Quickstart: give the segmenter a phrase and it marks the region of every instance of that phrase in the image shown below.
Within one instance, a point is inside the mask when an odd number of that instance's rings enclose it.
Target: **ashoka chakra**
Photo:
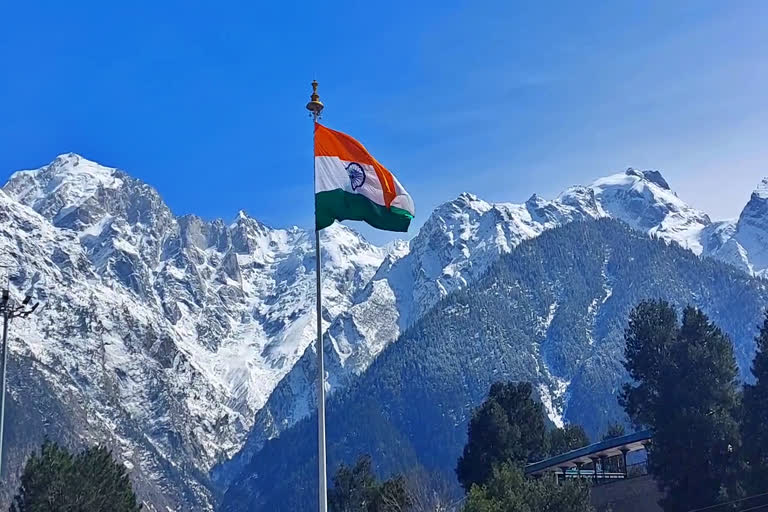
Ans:
[[[361,187],[362,187],[366,179],[364,170],[361,165],[355,162],[352,162],[347,165],[346,169],[348,173],[350,180],[352,189],[356,190]]]

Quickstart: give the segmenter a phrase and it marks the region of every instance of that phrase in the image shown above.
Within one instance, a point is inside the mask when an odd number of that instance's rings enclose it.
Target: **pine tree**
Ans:
[[[328,495],[329,508],[334,512],[400,512],[410,505],[410,498],[404,478],[399,475],[379,484],[373,470],[373,463],[370,455],[362,455],[352,468],[342,463],[333,478],[333,486]]]
[[[589,439],[583,428],[579,425],[568,424],[561,428],[556,428],[551,431],[549,435],[549,456],[555,456],[589,445]]]
[[[76,456],[72,456],[68,451],[54,443],[47,441],[42,446],[40,454],[33,453],[28,460],[21,478],[21,484],[10,508],[10,512],[52,512],[57,511],[102,512],[107,510],[117,512],[136,512],[142,508],[137,503],[124,467],[114,462],[110,452],[102,447],[88,448]]]
[[[630,312],[628,328],[625,333],[625,359],[624,366],[630,376],[630,383],[624,384],[619,400],[629,417],[641,428],[656,423],[656,412],[660,410],[658,401],[660,390],[664,389],[661,370],[669,360],[669,353],[676,340],[679,327],[675,310],[667,301],[642,301]]]
[[[684,309],[682,325],[678,325],[675,313],[667,303],[647,302],[639,305],[632,313],[627,335],[626,361],[628,371],[635,381],[625,386],[622,399],[627,413],[636,424],[649,426],[655,432],[649,458],[649,468],[665,495],[661,505],[667,511],[687,510],[737,498],[743,495],[739,480],[743,469],[739,458],[740,438],[738,419],[739,400],[737,382],[737,369],[730,340],[700,310],[690,307]]]
[[[59,509],[63,504],[65,498],[66,482],[64,475],[69,475],[73,473],[73,458],[70,453],[56,444],[47,441],[42,445],[40,455],[35,452],[27,460],[19,488],[10,508],[11,512],[44,511],[51,511]]]
[[[365,511],[369,505],[373,503],[376,493],[376,479],[372,467],[372,460],[370,456],[366,455],[360,457],[352,468],[342,463],[334,476],[332,489],[328,492],[328,500],[330,508],[335,512],[354,512]]]
[[[499,382],[492,385],[487,399],[474,413],[468,425],[468,440],[458,461],[456,472],[459,480],[465,491],[469,491],[473,484],[482,484],[491,476],[494,465],[509,462],[515,465],[521,465],[531,460],[543,457],[547,452],[547,438],[543,406],[532,398],[532,387],[530,383],[503,383]]]
[[[602,438],[602,440],[614,439],[625,435],[625,429],[624,425],[617,423],[609,425],[605,433]]]
[[[474,485],[469,492],[463,512],[590,512],[594,510],[590,504],[590,490],[588,484],[582,481],[569,481],[559,484],[548,478],[531,480],[524,477],[521,469],[508,464],[503,464],[494,468],[488,482],[483,485]]]
[[[763,324],[756,339],[756,352],[752,366],[752,373],[755,379],[754,384],[744,384],[742,433],[745,457],[748,466],[747,477],[747,487],[753,493],[764,492],[768,481],[768,310]]]

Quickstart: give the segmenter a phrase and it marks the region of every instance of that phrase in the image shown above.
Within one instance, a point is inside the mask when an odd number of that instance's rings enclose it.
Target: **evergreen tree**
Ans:
[[[609,425],[605,433],[602,438],[602,440],[614,439],[625,435],[625,429],[624,425],[617,423]]]
[[[21,478],[21,484],[10,508],[10,512],[134,512],[140,510],[124,467],[114,462],[109,451],[102,447],[88,448],[76,456],[72,456],[68,451],[54,443],[47,441],[42,446],[40,454],[33,453],[28,460]]]
[[[569,424],[561,428],[555,428],[549,434],[549,456],[555,456],[589,445],[589,439],[582,426]]]
[[[458,461],[456,472],[460,483],[467,492],[473,484],[482,484],[491,476],[493,465],[509,462],[515,465],[522,465],[531,460],[543,457],[547,452],[547,438],[543,406],[532,397],[532,387],[530,383],[507,383],[497,382],[492,385],[488,397],[473,414],[468,426],[468,440]]]
[[[662,381],[662,370],[669,361],[669,353],[676,340],[679,327],[675,310],[668,302],[660,300],[642,301],[630,312],[628,328],[625,333],[625,366],[631,382],[625,384],[618,400],[638,428],[656,424],[656,412],[662,410],[659,405],[659,396],[664,387]]]
[[[665,495],[661,503],[666,511],[688,510],[734,499],[744,495],[738,480],[743,472],[739,457],[740,441],[738,418],[739,402],[736,365],[730,340],[700,310],[690,307],[684,309],[682,325],[678,325],[674,309],[662,302],[644,302],[632,312],[627,333],[626,366],[635,381],[625,386],[622,398],[627,413],[636,424],[649,426],[655,432],[649,458],[649,468]]]
[[[372,458],[368,455],[362,455],[353,467],[341,464],[333,479],[333,486],[328,495],[329,509],[333,512],[397,512],[405,509],[410,504],[410,499],[404,478],[399,475],[382,483],[378,482],[372,468]]]
[[[56,444],[47,441],[42,445],[40,456],[35,451],[27,460],[19,488],[10,508],[11,512],[19,512],[43,510],[56,510],[60,505],[64,496],[65,478],[62,476],[73,473],[73,458],[70,453]]]
[[[763,493],[768,482],[768,310],[762,326],[756,340],[756,352],[752,366],[752,373],[755,379],[755,384],[744,384],[742,433],[745,457],[748,467],[747,486],[752,493]]]
[[[524,477],[521,469],[508,464],[504,464],[494,468],[492,475],[485,485],[474,485],[469,492],[463,512],[590,512],[594,510],[590,504],[590,490],[587,482],[570,480],[559,484],[548,478],[531,480]]]
[[[360,457],[352,468],[342,463],[333,478],[333,485],[328,494],[329,508],[335,512],[355,512],[364,511],[374,502],[377,485],[375,476],[372,469],[372,461],[370,456],[366,455]]]

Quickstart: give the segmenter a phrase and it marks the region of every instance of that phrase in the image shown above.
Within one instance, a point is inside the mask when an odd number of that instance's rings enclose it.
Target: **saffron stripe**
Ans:
[[[397,195],[394,178],[391,173],[374,158],[359,141],[344,133],[330,129],[315,122],[315,156],[334,156],[345,161],[372,165],[381,184],[385,205],[389,206]]]

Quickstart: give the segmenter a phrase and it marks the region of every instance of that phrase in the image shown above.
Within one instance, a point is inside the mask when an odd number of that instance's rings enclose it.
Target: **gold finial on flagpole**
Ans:
[[[321,113],[324,107],[323,103],[320,100],[318,93],[317,94],[318,82],[313,79],[312,84],[313,91],[310,98],[310,102],[307,103],[306,107],[312,117],[315,122],[321,117]]]

